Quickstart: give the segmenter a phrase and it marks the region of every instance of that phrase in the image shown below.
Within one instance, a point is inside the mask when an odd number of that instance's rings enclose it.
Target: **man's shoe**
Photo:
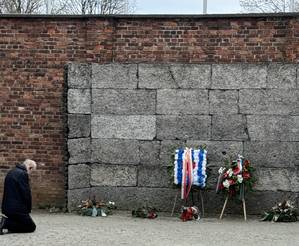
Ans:
[[[0,235],[3,235],[3,231],[5,222],[7,218],[8,217],[2,214],[0,216],[1,216],[0,227]]]

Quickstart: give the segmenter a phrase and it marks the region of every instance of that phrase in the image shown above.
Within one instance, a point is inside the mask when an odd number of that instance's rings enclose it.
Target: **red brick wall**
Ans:
[[[297,63],[299,59],[299,16],[257,16],[205,18],[185,17],[173,17],[97,18],[47,18],[9,17],[1,16],[0,21],[0,165],[0,190],[2,191],[3,179],[8,169],[25,158],[29,158],[45,163],[45,167],[40,167],[32,179],[33,197],[35,206],[42,204],[63,204],[65,193],[65,161],[67,157],[65,141],[65,122],[64,65],[69,61],[102,63],[109,62],[148,62],[167,63],[171,62],[190,63],[244,63],[279,62]]]

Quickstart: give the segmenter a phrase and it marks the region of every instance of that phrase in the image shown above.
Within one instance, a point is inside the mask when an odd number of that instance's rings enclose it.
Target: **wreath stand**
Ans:
[[[242,202],[243,208],[244,220],[247,221],[246,206],[245,197],[245,193],[244,184],[241,185],[240,195]],[[221,213],[219,219],[221,220],[223,216],[229,197],[229,193],[226,197]]]
[[[201,216],[203,219],[204,215],[204,205],[202,193],[202,189],[196,186],[192,186],[191,190],[190,194],[191,192],[191,196],[192,206],[196,205],[195,204],[194,199],[194,192],[198,191],[198,202],[200,199],[201,203],[201,212],[202,212]],[[176,194],[172,210],[171,215],[172,216],[173,216],[175,208],[177,201],[178,195],[180,194],[180,190],[178,190],[178,192]],[[187,199],[185,199],[184,203],[186,206],[187,200]]]

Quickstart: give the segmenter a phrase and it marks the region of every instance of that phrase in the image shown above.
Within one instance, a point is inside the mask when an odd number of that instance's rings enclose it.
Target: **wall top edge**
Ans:
[[[156,14],[152,15],[148,14],[128,15],[38,15],[32,14],[34,15],[22,14],[0,14],[0,19],[11,18],[15,18],[20,19],[24,18],[29,19],[37,19],[35,18],[44,19],[134,19],[192,19],[203,19],[240,18],[274,18],[278,17],[283,18],[299,18],[299,12],[290,12],[288,13],[258,13],[236,14],[222,14],[190,15]]]

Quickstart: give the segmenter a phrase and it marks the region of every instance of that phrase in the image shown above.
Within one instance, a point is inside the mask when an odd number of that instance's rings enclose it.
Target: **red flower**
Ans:
[[[243,172],[242,177],[243,175],[243,178],[247,180],[248,179],[251,177],[249,172]]]

